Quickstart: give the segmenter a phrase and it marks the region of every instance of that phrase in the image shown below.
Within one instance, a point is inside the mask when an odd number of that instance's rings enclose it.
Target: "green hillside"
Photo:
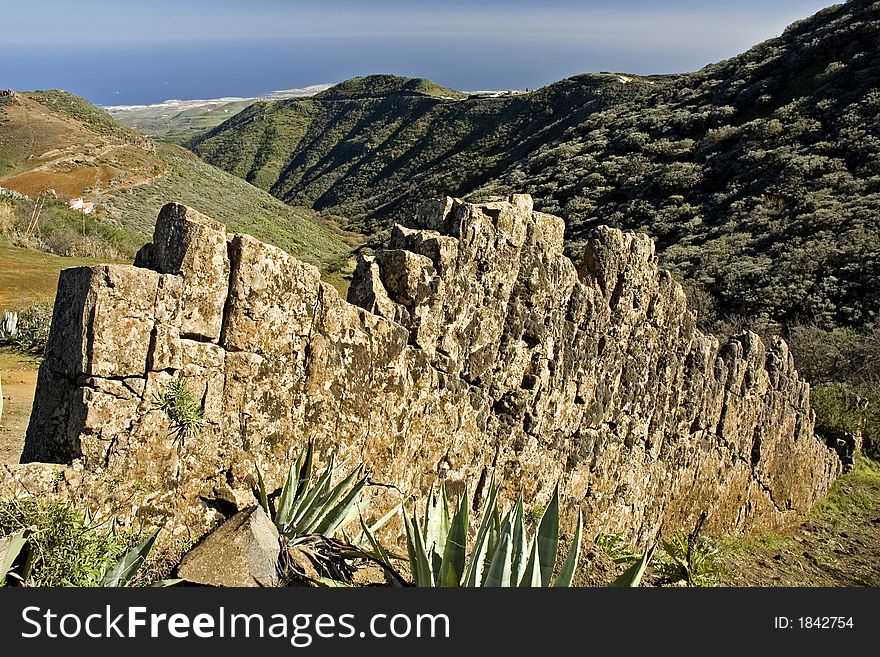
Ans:
[[[190,151],[168,144],[158,143],[116,122],[106,113],[74,95],[57,90],[26,93],[8,92],[0,96],[0,187],[13,191],[0,193],[0,241],[60,255],[128,260],[152,235],[153,224],[161,206],[170,201],[185,203],[228,225],[230,231],[249,232],[333,273],[345,269],[354,240],[310,209],[290,207],[261,190],[196,158]],[[67,208],[67,200],[78,197],[95,204],[95,214],[85,216]]]
[[[369,236],[380,234],[391,222],[406,220],[418,199],[436,195],[481,197],[512,192],[533,193],[538,208],[566,218],[569,253],[576,257],[590,228],[603,223],[647,232],[656,238],[663,265],[689,281],[690,295],[707,316],[737,324],[742,317],[767,327],[814,321],[825,327],[873,325],[880,303],[880,2],[854,0],[825,10],[739,56],[687,75],[646,78],[624,74],[581,75],[530,93],[493,98],[406,94],[407,87],[426,83],[385,76],[362,78],[338,85],[316,98],[256,104],[188,145],[204,159],[262,187],[284,201],[353,217],[351,225]]]

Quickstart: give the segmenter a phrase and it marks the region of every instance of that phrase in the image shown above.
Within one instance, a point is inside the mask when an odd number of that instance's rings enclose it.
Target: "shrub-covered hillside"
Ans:
[[[768,326],[813,320],[826,327],[873,324],[880,303],[880,2],[854,0],[825,10],[739,56],[688,75],[646,78],[614,74],[581,75],[530,93],[460,99],[449,94],[402,94],[409,80],[384,76],[329,90],[323,97],[256,104],[189,145],[205,159],[262,187],[283,200],[355,217],[353,225],[368,234],[380,233],[390,222],[404,220],[416,201],[430,195],[482,196],[519,191],[532,193],[540,209],[562,215],[568,223],[568,250],[577,257],[587,231],[601,223],[645,231],[656,238],[663,264],[691,282],[691,291],[715,317],[749,316]],[[372,95],[363,94],[365,84],[375,87]]]

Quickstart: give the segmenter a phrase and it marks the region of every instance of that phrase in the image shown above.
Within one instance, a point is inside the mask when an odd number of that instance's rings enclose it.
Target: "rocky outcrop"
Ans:
[[[236,510],[253,504],[255,465],[271,486],[279,486],[291,460],[311,437],[322,461],[332,455],[367,465],[379,514],[405,494],[421,494],[440,476],[452,492],[467,485],[479,496],[494,476],[508,499],[522,492],[528,506],[540,509],[560,481],[569,514],[582,507],[589,531],[619,531],[644,544],[662,530],[689,526],[706,510],[709,530],[737,533],[797,524],[840,472],[839,458],[814,436],[808,384],[799,378],[786,344],[747,333],[723,345],[698,330],[680,286],[657,263],[650,237],[598,228],[578,265],[563,256],[563,220],[533,211],[530,196],[517,194],[509,200],[476,205],[450,199],[425,202],[409,227],[395,227],[387,250],[359,260],[346,302],[311,266],[244,234],[227,238],[224,227],[181,205],[168,205],[160,214],[153,243],[139,253],[136,266],[106,265],[65,270],[61,275],[46,359],[43,363],[22,461],[80,462],[91,481],[114,482],[104,494],[149,520],[201,532]],[[197,435],[183,436],[156,402],[174,379],[184,379],[204,406],[206,425]]]

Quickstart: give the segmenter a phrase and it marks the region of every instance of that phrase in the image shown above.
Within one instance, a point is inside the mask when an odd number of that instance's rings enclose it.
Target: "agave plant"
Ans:
[[[26,548],[28,536],[33,532],[33,528],[23,528],[17,532],[6,537],[0,538],[0,587],[7,586],[7,578],[21,579],[19,575],[15,572],[15,564],[19,556]]]
[[[18,322],[19,318],[17,312],[4,311],[3,319],[0,323],[0,342],[12,341],[17,337],[18,331]]]
[[[409,563],[412,581],[408,583],[392,564],[392,556],[381,545],[365,525],[364,530],[374,550],[373,557],[382,564],[394,584],[424,587],[566,587],[571,585],[579,555],[583,525],[580,513],[568,554],[555,580],[553,575],[559,544],[559,499],[558,486],[539,522],[536,534],[530,537],[525,526],[522,498],[502,517],[497,505],[497,487],[491,483],[473,546],[468,550],[469,505],[467,489],[459,498],[453,514],[445,488],[442,482],[437,493],[431,490],[422,520],[415,512],[410,516],[403,512]]]
[[[291,544],[311,534],[318,534],[328,537],[357,517],[356,505],[367,480],[367,476],[362,476],[363,466],[359,466],[340,479],[337,475],[339,470],[332,457],[327,467],[320,473],[313,472],[314,443],[310,439],[307,448],[291,466],[277,500],[269,498],[261,473],[257,470],[260,504],[277,527],[279,534]]]
[[[115,563],[105,571],[100,583],[101,587],[125,587],[130,583],[145,562],[148,555],[152,549],[160,530],[158,530],[133,547],[132,547],[119,557]],[[162,587],[179,582],[181,580],[165,580],[157,584]]]
[[[371,530],[362,521],[362,530],[374,550],[368,556],[383,566],[390,581],[399,586],[440,587],[571,587],[579,558],[584,521],[580,512],[569,550],[555,579],[553,575],[559,547],[559,491],[557,486],[550,502],[539,521],[536,534],[530,537],[526,528],[522,497],[503,518],[497,506],[497,488],[493,482],[490,486],[473,547],[468,551],[469,504],[467,488],[461,495],[450,518],[450,501],[442,482],[436,495],[432,487],[421,522],[415,511],[410,517],[403,513],[411,581],[406,580],[393,564],[394,556],[377,541]],[[638,587],[654,551],[652,546],[609,586],[615,587]]]

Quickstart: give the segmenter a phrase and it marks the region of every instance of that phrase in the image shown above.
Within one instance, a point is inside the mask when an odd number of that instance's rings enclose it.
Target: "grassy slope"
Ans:
[[[60,271],[64,268],[97,264],[102,260],[91,258],[62,257],[53,254],[15,247],[7,243],[0,242],[0,309],[23,308],[31,303],[48,301],[54,298]]]
[[[341,235],[324,225],[323,220],[310,210],[287,206],[260,190],[223,171],[204,163],[187,151],[172,145],[160,145],[156,151],[168,168],[166,173],[147,184],[120,190],[109,199],[106,207],[109,215],[126,218],[127,224],[144,236],[150,235],[158,211],[162,205],[172,199],[192,207],[226,224],[230,231],[248,233],[280,247],[302,259],[335,271],[343,266],[350,252],[350,246],[344,242]]]
[[[529,94],[493,99],[450,100],[405,92],[405,79],[363,78],[333,88],[317,98],[257,105],[189,144],[203,158],[251,181],[289,203],[329,209],[354,218],[352,225],[367,234],[378,233],[392,221],[405,220],[418,199],[439,194],[480,197],[517,191],[532,192],[538,208],[566,218],[569,253],[577,257],[588,231],[600,223],[645,231],[655,236],[664,266],[709,288],[723,313],[762,316],[768,321],[815,320],[826,326],[871,324],[880,310],[880,56],[880,7],[871,0],[852,0],[790,27],[781,37],[763,43],[744,54],[690,75],[623,81],[613,74],[577,76]],[[267,163],[258,158],[269,148],[274,153]]]
[[[52,91],[20,94],[0,105],[0,185],[31,194],[50,185],[64,198],[82,195],[98,204],[97,217],[87,219],[84,227],[81,214],[65,210],[63,202],[46,204],[40,224],[42,241],[34,244],[63,254],[91,252],[129,258],[141,244],[149,240],[158,210],[165,202],[176,201],[187,204],[227,224],[230,230],[251,233],[333,273],[346,267],[352,241],[310,210],[289,207],[259,189],[205,163],[179,147],[156,143],[114,121],[109,115],[70,93]],[[29,207],[14,208],[19,220],[28,214]],[[91,248],[85,249],[77,242],[88,241]]]

